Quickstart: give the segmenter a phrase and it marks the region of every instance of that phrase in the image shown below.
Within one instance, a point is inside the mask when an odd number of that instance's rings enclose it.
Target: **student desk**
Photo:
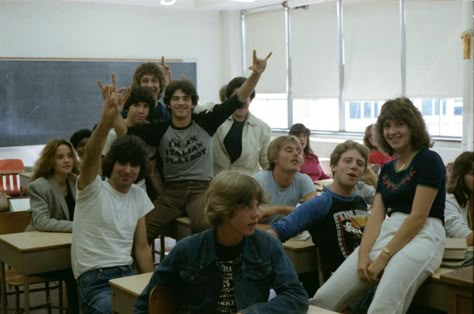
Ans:
[[[149,281],[151,277],[152,272],[136,275],[130,276],[114,279],[109,281],[112,291],[112,309],[113,313],[126,314],[135,312],[133,310],[138,295],[142,292]]]
[[[146,273],[137,275],[114,279],[109,281],[112,288],[112,307],[113,313],[124,314],[132,314],[133,312],[134,305],[138,296],[143,290],[148,283],[152,274],[153,273]],[[335,312],[311,305],[309,307],[308,314],[335,314]]]
[[[311,272],[317,272],[317,263],[316,248],[311,238],[303,241],[299,240],[294,240],[290,239],[283,243],[284,248],[286,253],[293,264],[296,271],[299,274]]]
[[[28,232],[0,235],[0,275],[1,279],[0,286],[2,306],[2,313],[6,313],[6,303],[4,291],[6,291],[5,274],[5,263],[11,266],[18,272],[23,274],[25,282],[24,291],[24,301],[25,313],[29,313],[29,294],[28,275],[45,272],[64,270],[71,268],[70,249],[73,234],[69,233],[41,232],[35,231],[33,232]]]
[[[469,314],[473,313],[473,272],[474,266],[468,266],[449,272],[440,275],[440,281],[447,286],[448,294],[447,293],[448,303],[448,314]]]

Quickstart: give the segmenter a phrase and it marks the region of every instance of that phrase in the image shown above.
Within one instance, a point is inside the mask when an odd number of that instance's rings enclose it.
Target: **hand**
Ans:
[[[159,65],[164,74],[166,82],[165,81],[165,86],[161,87],[163,91],[167,85],[172,81],[172,76],[170,67],[164,62],[164,56],[162,56],[161,61],[161,62]]]
[[[101,90],[102,94],[104,98],[104,103],[103,118],[115,119],[118,115],[119,116],[131,92],[131,87],[116,88],[116,79],[114,73],[111,76],[112,81],[112,85],[104,84],[98,79],[98,84]]]
[[[359,256],[357,270],[359,279],[363,281],[366,281],[371,282],[370,277],[368,272],[368,268],[372,263],[372,262],[369,257],[368,254],[363,254],[359,252]]]
[[[271,51],[264,59],[258,59],[256,55],[256,50],[253,50],[253,64],[248,68],[251,70],[255,73],[258,74],[262,74],[264,71],[266,67],[267,61],[270,57],[272,55]]]
[[[367,270],[370,280],[370,281],[374,282],[379,281],[383,273],[383,271],[387,264],[389,260],[386,256],[382,254],[372,263],[369,266]]]

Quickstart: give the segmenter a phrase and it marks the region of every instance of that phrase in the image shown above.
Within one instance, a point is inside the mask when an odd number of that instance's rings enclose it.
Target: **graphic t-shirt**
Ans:
[[[238,256],[240,255],[242,247],[242,242],[234,246],[229,246],[231,247],[221,245],[216,238],[215,242],[216,254],[218,258],[218,265],[220,266],[222,273],[222,281],[217,300],[216,313],[221,314],[225,314],[236,313],[237,311],[235,300],[235,290],[233,278],[233,274],[236,266],[235,262]]]

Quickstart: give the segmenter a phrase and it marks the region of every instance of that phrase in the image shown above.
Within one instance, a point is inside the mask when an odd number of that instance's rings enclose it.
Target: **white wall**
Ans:
[[[159,59],[162,55],[166,58],[196,60],[198,65],[197,71],[198,91],[202,101],[217,101],[219,87],[233,75],[238,74],[230,65],[237,65],[240,72],[240,34],[238,13],[223,13],[216,11],[183,10],[166,8],[151,8],[128,5],[111,5],[83,3],[70,4],[53,1],[38,3],[31,1],[0,1],[0,57],[63,58],[92,58]],[[238,51],[237,55],[228,51]]]

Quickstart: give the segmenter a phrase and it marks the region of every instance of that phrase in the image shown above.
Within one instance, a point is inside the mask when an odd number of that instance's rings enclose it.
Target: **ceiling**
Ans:
[[[176,0],[176,3],[172,6],[166,6],[181,9],[215,10],[238,10],[249,9],[274,5],[281,5],[285,0],[254,0],[252,3],[251,0]],[[108,4],[131,5],[135,6],[158,7],[164,7],[160,4],[160,0],[35,0],[35,2],[65,2]],[[311,3],[321,3],[335,1],[337,0],[288,0],[291,6],[296,6]],[[172,0],[164,0],[168,2]]]

